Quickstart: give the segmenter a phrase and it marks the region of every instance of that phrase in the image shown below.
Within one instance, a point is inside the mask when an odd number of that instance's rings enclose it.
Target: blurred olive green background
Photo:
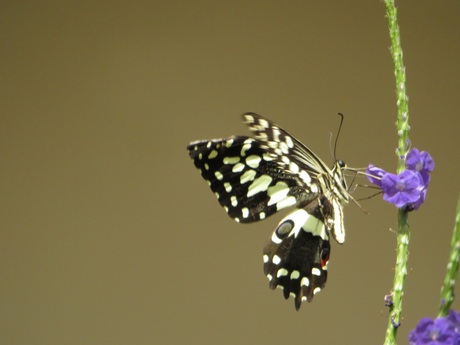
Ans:
[[[395,243],[396,209],[378,197],[361,202],[368,216],[352,203],[344,209],[348,240],[342,247],[333,241],[327,288],[296,312],[292,300],[285,301],[280,290],[271,291],[262,270],[262,245],[283,215],[250,225],[235,224],[222,210],[186,153],[186,145],[192,140],[248,133],[239,116],[246,111],[260,112],[284,127],[332,165],[330,136],[337,134],[339,111],[346,115],[336,154],[354,168],[372,163],[391,171],[396,167],[395,89],[384,3],[377,1],[1,1],[0,6],[1,63],[0,200],[0,344],[382,344],[389,313],[382,302],[392,285]],[[431,152],[436,164],[426,203],[411,216],[410,272],[407,278],[400,343],[407,344],[407,334],[422,316],[435,316],[439,302],[439,292],[446,266],[456,201],[460,190],[459,167],[460,5],[459,1],[398,1],[410,108],[412,146]],[[358,189],[356,196],[369,196],[373,191]]]

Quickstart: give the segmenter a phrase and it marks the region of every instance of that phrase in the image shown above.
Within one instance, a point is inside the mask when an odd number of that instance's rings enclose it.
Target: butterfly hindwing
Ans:
[[[325,286],[327,278],[327,264],[330,252],[330,245],[327,231],[323,222],[303,209],[297,209],[282,220],[267,241],[264,250],[264,273],[268,276],[270,289],[281,288],[286,299],[290,296],[294,298],[296,310],[300,308],[301,302],[312,300],[314,295]]]

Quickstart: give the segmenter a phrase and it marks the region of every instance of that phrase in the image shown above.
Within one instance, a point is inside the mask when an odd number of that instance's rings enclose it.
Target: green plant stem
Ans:
[[[402,303],[404,292],[404,284],[407,273],[408,250],[409,240],[409,236],[408,213],[402,209],[398,209],[398,224],[397,239],[396,258],[395,271],[392,292],[392,304],[389,309],[389,317],[385,341],[384,345],[392,345],[396,344],[397,331],[401,322]]]
[[[405,83],[406,82],[405,69],[403,62],[403,54],[401,46],[400,32],[397,20],[397,10],[393,0],[384,0],[386,8],[386,13],[388,21],[391,44],[391,53],[394,65],[394,71],[396,83],[397,109],[397,119],[396,123],[398,138],[398,150],[397,148],[398,161],[397,172],[399,173],[405,170],[405,159],[409,146],[409,125],[408,100]],[[404,209],[398,209],[398,216],[397,242],[396,253],[396,262],[392,293],[392,304],[389,309],[389,318],[384,345],[395,345],[397,332],[401,319],[404,283],[407,272],[408,250],[410,235],[409,231],[408,214]]]
[[[456,217],[455,222],[453,233],[451,241],[451,250],[447,267],[447,270],[443,285],[441,289],[441,303],[438,315],[438,317],[442,317],[448,314],[451,306],[454,299],[454,290],[459,266],[460,252],[460,197],[459,197],[457,205]]]

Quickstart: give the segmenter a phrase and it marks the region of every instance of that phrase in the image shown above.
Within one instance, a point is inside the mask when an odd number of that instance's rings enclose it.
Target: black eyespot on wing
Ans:
[[[276,231],[276,235],[282,240],[283,239],[290,233],[294,226],[294,225],[293,221],[288,219],[280,224],[278,226],[275,231]]]

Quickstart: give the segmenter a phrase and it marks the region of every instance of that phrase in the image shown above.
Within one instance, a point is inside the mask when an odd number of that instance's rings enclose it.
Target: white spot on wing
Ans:
[[[311,178],[310,176],[306,171],[302,170],[299,175],[300,175],[300,177],[307,185],[308,187],[311,183]]]
[[[311,270],[312,275],[319,276],[321,275],[321,271],[317,268],[313,267],[315,268],[312,268],[312,272]]]
[[[293,270],[290,276],[290,279],[298,279],[300,276],[300,272],[297,270]]]
[[[268,139],[268,137],[267,133],[263,132],[259,132],[257,136],[255,137],[263,141],[267,141]]]
[[[266,216],[265,212],[260,212],[259,215],[259,217],[261,220],[265,218]]]
[[[279,256],[275,254],[272,259],[272,262],[276,265],[277,265],[281,262],[281,258]]]
[[[269,261],[269,256],[265,254],[264,256],[263,254],[263,262],[266,263]]]
[[[286,269],[282,268],[280,268],[277,272],[277,276],[278,278],[284,276],[285,276],[289,273],[288,272]]]
[[[315,184],[311,184],[310,188],[312,193],[318,193],[319,191],[318,186]]]
[[[238,163],[233,166],[232,171],[233,173],[237,173],[243,171],[245,166],[245,165],[241,163]]]
[[[239,204],[238,203],[236,196],[231,196],[231,198],[230,198],[232,206],[235,207]]]
[[[247,218],[249,214],[249,209],[246,207],[242,208],[241,210],[243,218]]]
[[[279,147],[284,154],[288,154],[289,153],[289,149],[286,143],[282,142],[280,142],[279,145]]]
[[[224,187],[227,193],[230,193],[232,191],[232,187],[230,183],[229,182],[225,182],[224,185]]]
[[[273,161],[273,159],[269,154],[265,153],[264,153],[262,157],[265,161]]]
[[[275,185],[268,188],[267,193],[267,194],[270,198],[268,202],[268,206],[270,206],[280,201],[286,197],[289,191],[288,185],[284,182],[282,181],[278,181]]]
[[[320,287],[316,287],[313,291],[314,296],[315,295],[322,290],[321,289]]]
[[[222,172],[221,174],[218,170],[217,172],[216,170],[215,175],[218,180],[222,180],[223,178]]]
[[[297,174],[299,171],[299,167],[296,163],[292,162],[291,162],[289,166],[289,170],[292,170],[290,171]]]
[[[239,162],[240,161],[240,157],[238,156],[234,156],[236,157],[226,157],[223,159],[223,163],[226,164],[235,164]]]
[[[291,164],[290,163],[290,159],[286,156],[282,156],[281,159],[283,162],[284,163],[287,165]]]
[[[279,141],[280,140],[279,137],[281,133],[279,129],[279,128],[274,127],[273,130],[273,137],[275,141]]]
[[[252,123],[254,122],[254,118],[253,116],[249,114],[245,114],[244,117],[246,122],[248,123]]]
[[[252,155],[246,158],[246,164],[250,167],[256,169],[258,167],[261,160],[261,157],[256,155]]]
[[[276,204],[277,210],[280,210],[285,208],[296,204],[296,198],[293,196],[289,196]]]
[[[246,151],[250,149],[251,147],[251,141],[250,143],[244,144],[241,149],[240,154],[240,156],[244,157],[246,155]]]
[[[216,150],[212,150],[208,156],[208,159],[212,159],[216,157],[217,157],[218,153]]]
[[[310,284],[309,279],[307,277],[303,277],[301,281],[301,286],[306,286],[307,288]]]
[[[264,119],[259,119],[259,121],[260,125],[261,125],[266,128],[269,128],[269,126],[268,122]]]
[[[272,181],[273,180],[271,176],[263,174],[252,182],[248,189],[247,197],[250,197],[260,192],[266,191],[268,187]]]
[[[240,183],[243,184],[244,184],[253,180],[256,174],[256,171],[254,170],[248,170],[242,174],[240,178]]]

